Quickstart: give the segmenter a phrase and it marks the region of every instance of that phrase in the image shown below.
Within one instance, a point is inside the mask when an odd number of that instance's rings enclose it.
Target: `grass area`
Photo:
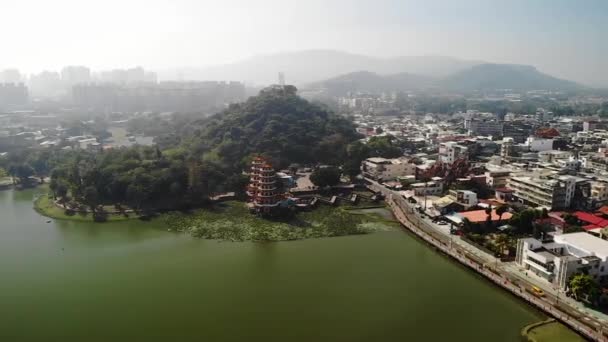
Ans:
[[[550,342],[554,341],[567,342],[582,342],[586,340],[563,324],[552,319],[549,320],[529,325],[522,330],[522,334],[528,341],[535,342]]]
[[[34,202],[34,209],[42,215],[52,218],[57,219],[87,222],[93,222],[95,221],[92,214],[78,213],[68,214],[65,209],[59,207],[54,204],[53,199],[43,187],[42,189],[42,193],[38,196]],[[140,217],[132,213],[127,216],[118,214],[107,214],[104,220],[108,222],[113,221],[121,221],[138,218]]]
[[[338,207],[320,206],[312,211],[296,213],[292,218],[281,220],[273,220],[256,217],[250,213],[243,202],[227,202],[217,205],[211,209],[200,209],[188,214],[180,213],[171,213],[163,215],[163,218],[170,228],[174,230],[187,232],[196,237],[212,239],[235,241],[280,241],[361,234],[382,230],[391,230],[400,225],[396,221],[384,219],[378,214],[362,213]]]

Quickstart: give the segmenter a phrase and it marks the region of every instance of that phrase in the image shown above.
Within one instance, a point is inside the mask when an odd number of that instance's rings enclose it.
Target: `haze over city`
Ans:
[[[410,1],[406,0],[354,1],[231,0],[225,1],[114,1],[82,1],[68,0],[46,1],[23,0],[5,2],[2,6],[3,19],[0,23],[3,51],[0,57],[0,68],[17,68],[26,73],[60,69],[66,65],[85,65],[95,70],[140,66],[157,71],[186,67],[198,68],[240,61],[252,56],[299,50],[328,49],[379,57],[440,55],[496,63],[529,64],[548,74],[593,86],[608,86],[608,47],[603,42],[608,31],[608,3],[600,0],[584,1],[477,1]]]
[[[383,342],[388,341],[471,342],[608,342],[608,0],[39,0],[5,0],[0,9],[0,341],[114,341]]]

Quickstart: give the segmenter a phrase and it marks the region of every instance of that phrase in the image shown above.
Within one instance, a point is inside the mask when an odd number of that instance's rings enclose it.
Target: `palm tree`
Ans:
[[[502,217],[504,213],[508,211],[509,209],[508,205],[501,205],[496,209],[496,213],[499,217],[499,222],[502,221]]]
[[[504,251],[509,247],[510,241],[509,237],[505,234],[501,234],[496,237],[496,238],[494,242],[496,246],[499,251],[500,256],[504,255]]]
[[[464,218],[462,221],[461,226],[461,230],[466,234],[471,232],[472,230],[472,225],[471,221],[467,218]]]

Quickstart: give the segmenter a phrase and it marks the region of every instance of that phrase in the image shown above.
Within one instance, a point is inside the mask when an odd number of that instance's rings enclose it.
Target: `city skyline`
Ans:
[[[59,69],[65,65],[88,65],[92,70],[112,69],[140,65],[154,71],[179,67],[203,67],[240,61],[253,56],[289,51],[316,49],[329,49],[379,57],[439,55],[498,63],[530,64],[549,74],[594,86],[608,86],[608,62],[603,58],[608,52],[601,42],[603,32],[607,32],[608,5],[601,1],[587,1],[582,4],[565,1],[512,1],[505,3],[494,1],[463,1],[456,3],[441,1],[336,1],[329,3],[314,0],[306,2],[268,0],[252,3],[240,0],[217,2],[174,1],[82,2],[63,0],[50,3],[30,0],[5,4],[5,20],[0,25],[2,32],[10,32],[21,27],[19,34],[4,36],[4,46],[9,53],[0,57],[0,69],[17,68],[27,74]]]

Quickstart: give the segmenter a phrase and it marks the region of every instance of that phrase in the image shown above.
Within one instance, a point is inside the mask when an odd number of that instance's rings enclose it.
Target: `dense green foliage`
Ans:
[[[207,163],[194,159],[189,159],[182,155],[174,155],[166,156],[157,149],[150,147],[133,147],[135,148],[111,150],[100,153],[92,153],[83,151],[63,152],[62,163],[53,170],[50,188],[54,195],[62,198],[69,194],[72,199],[89,207],[94,212],[96,207],[103,204],[126,205],[137,210],[186,208],[202,204],[207,200],[209,194],[223,189],[229,179],[211,163]]]
[[[244,103],[230,106],[227,110],[212,117],[191,124],[177,123],[170,127],[176,137],[166,140],[168,148],[138,147],[108,150],[100,152],[59,150],[49,150],[19,154],[14,152],[7,158],[0,160],[0,167],[7,169],[12,176],[25,182],[32,174],[41,177],[51,175],[50,190],[55,198],[70,205],[84,205],[94,213],[103,205],[125,206],[140,211],[164,209],[169,210],[195,207],[206,203],[211,194],[227,191],[237,191],[237,197],[242,196],[247,180],[242,173],[253,155],[261,154],[270,158],[276,168],[285,167],[294,163],[308,164],[327,163],[334,165],[342,163],[347,157],[347,145],[359,137],[351,122],[297,96],[295,86],[267,88]],[[132,124],[131,130],[148,129],[153,124],[143,119]],[[159,132],[170,126],[159,124]]]
[[[341,172],[338,168],[334,167],[324,167],[315,170],[310,176],[310,179],[312,183],[319,187],[323,187],[337,185],[340,181]]]
[[[258,96],[249,98],[245,103],[231,105],[227,110],[199,123],[201,127],[193,130],[193,133],[185,138],[182,147],[208,160],[212,160],[228,170],[235,172],[242,170],[251,156],[259,153],[268,157],[276,168],[283,168],[293,163],[308,164],[314,163],[339,164],[346,159],[346,145],[359,138],[351,122],[297,96],[295,87],[287,86],[263,89]]]
[[[403,146],[404,142],[399,140],[392,136],[387,135],[385,136],[374,136],[366,143],[359,141],[351,143],[347,148],[347,157],[343,169],[344,173],[352,178],[359,174],[362,161],[370,157],[396,158],[403,155]]]
[[[59,152],[55,153],[48,150],[37,151],[33,150],[24,150],[17,153],[9,153],[7,156],[0,158],[0,167],[10,176],[14,178],[16,183],[17,182],[27,186],[30,177],[34,176],[41,179],[49,175],[54,166],[58,165],[62,161],[58,158]]]
[[[593,278],[593,277],[587,274],[577,274],[570,279],[568,283],[568,289],[577,300],[584,300],[591,303],[595,303],[599,298],[600,293],[600,289],[599,285]]]

